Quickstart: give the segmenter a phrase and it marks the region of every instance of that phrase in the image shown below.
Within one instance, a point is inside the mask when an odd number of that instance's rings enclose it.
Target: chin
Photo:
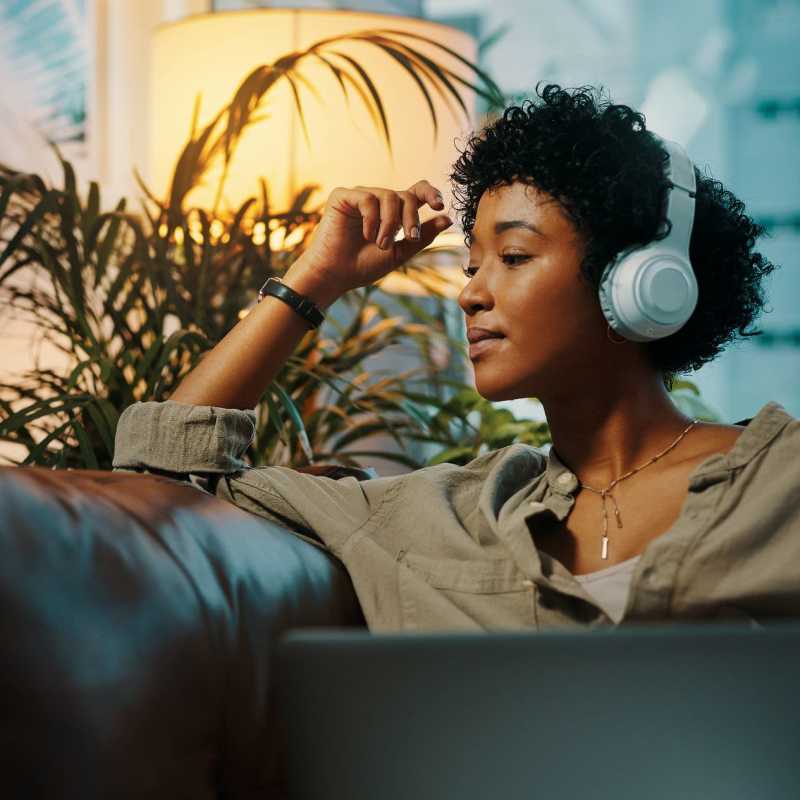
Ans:
[[[485,399],[491,402],[510,400],[531,396],[517,387],[517,386],[506,381],[498,380],[479,380],[476,375],[475,386],[476,391]]]
[[[512,359],[506,359],[505,367],[498,359],[494,364],[478,361],[473,364],[475,390],[483,397],[491,402],[495,402],[536,397],[543,382],[542,369],[540,365],[526,364],[527,369],[519,370],[520,363]]]

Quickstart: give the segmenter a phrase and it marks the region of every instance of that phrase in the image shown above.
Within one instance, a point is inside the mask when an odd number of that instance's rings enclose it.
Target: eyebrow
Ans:
[[[509,220],[496,222],[494,228],[496,236],[507,230],[517,228],[524,228],[546,239],[545,235],[541,230],[531,223],[523,220]]]
[[[522,220],[515,219],[513,220],[499,221],[495,223],[494,230],[495,236],[499,235],[509,229],[522,228],[530,231],[535,234],[547,239],[547,237],[543,232],[532,223]],[[474,226],[470,235],[473,242],[479,237],[474,234]]]

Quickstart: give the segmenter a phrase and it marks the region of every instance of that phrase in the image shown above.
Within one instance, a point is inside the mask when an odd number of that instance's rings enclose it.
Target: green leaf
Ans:
[[[151,362],[152,368],[142,372],[142,377],[147,380],[147,391],[149,395],[153,393],[169,360],[175,353],[184,352],[206,352],[210,347],[210,343],[205,336],[195,331],[180,329],[169,336],[166,341],[159,339],[161,346],[157,361]]]
[[[94,451],[92,447],[90,439],[84,428],[77,419],[72,419],[72,425],[73,431],[78,441],[85,467],[89,469],[99,469],[99,464]]]
[[[337,451],[359,440],[374,434],[385,432],[386,428],[386,424],[382,421],[376,421],[373,419],[360,423],[352,424],[345,433],[336,438],[333,448]]]
[[[4,420],[0,420],[0,435],[7,436],[29,425],[40,418],[71,410],[89,398],[85,394],[76,396],[49,398],[32,403],[25,407],[18,410]]]
[[[72,425],[72,420],[68,419],[66,422],[60,425],[53,430],[33,447],[29,449],[28,456],[23,460],[23,465],[38,464],[47,463],[46,457],[47,449],[50,443],[59,439]]]
[[[38,202],[36,206],[25,219],[0,255],[0,268],[4,264],[7,259],[18,250],[25,238],[32,233],[37,225],[46,213],[56,210],[56,194],[53,192],[47,192],[43,198]],[[0,274],[0,283],[9,276],[7,274]]]
[[[427,429],[430,425],[431,417],[422,408],[418,407],[408,399],[407,399],[400,402],[401,408],[405,410],[407,414],[416,419],[422,424],[423,428]]]
[[[310,184],[303,187],[294,198],[290,207],[287,213],[287,217],[295,217],[303,212],[305,206],[313,193],[320,188],[318,184]]]
[[[83,211],[82,216],[82,228],[84,244],[88,253],[93,247],[93,243],[91,237],[91,232],[99,213],[100,203],[99,185],[93,180],[90,184],[90,188],[86,207]]]
[[[420,91],[428,107],[433,126],[433,142],[437,140],[439,130],[438,119],[432,98],[424,83],[414,68],[414,62],[406,55],[379,41],[375,43],[382,49],[404,69],[416,84]]]
[[[100,398],[86,405],[85,410],[89,415],[102,440],[107,452],[109,461],[113,458],[116,427],[119,415],[115,408],[106,400]]]
[[[496,28],[490,33],[481,39],[478,44],[478,55],[480,59],[483,59],[488,51],[492,48],[511,30],[512,26],[510,22],[505,22]]]
[[[334,64],[328,59],[314,51],[311,55],[328,67],[338,82],[342,90],[344,99],[347,106],[349,107],[349,94],[348,96],[346,85],[342,76],[342,70]]]
[[[505,97],[500,88],[486,72],[454,50],[429,37],[411,32],[391,29],[383,29],[380,33],[412,38],[432,44],[447,53],[466,66],[477,75],[488,88],[488,92],[479,87],[476,90],[479,95],[490,101]]]
[[[687,390],[698,396],[700,395],[700,391],[696,384],[687,380],[674,378],[672,382],[672,391]]]
[[[96,263],[94,289],[97,289],[101,279],[106,275],[110,258],[115,251],[122,221],[120,214],[124,209],[126,202],[124,198],[117,204],[116,212],[98,215],[94,222],[90,236],[91,246],[96,249]],[[101,231],[107,225],[106,232],[101,241],[97,244]]]
[[[335,457],[342,459],[347,456],[351,458],[364,457],[376,457],[390,461],[397,462],[412,469],[418,469],[423,465],[415,459],[403,453],[398,453],[390,451],[360,450],[356,451],[336,452]]]
[[[48,190],[39,176],[34,174],[16,173],[8,177],[0,178],[0,185],[2,185],[2,192],[0,192],[0,219],[4,218],[11,200],[15,194],[23,194],[31,189],[32,185],[34,191],[42,195],[48,194]]]
[[[274,382],[271,385],[271,389],[275,391],[283,407],[286,411],[296,430],[299,443],[306,458],[309,463],[313,463],[313,453],[302,418],[296,406],[289,395],[286,392],[278,383]]]
[[[88,370],[90,371],[95,362],[91,359],[87,359],[78,362],[71,372],[67,380],[67,389],[71,390],[76,388],[80,378],[84,371]]]
[[[357,61],[348,55],[340,51],[333,51],[336,55],[349,63],[358,74],[365,85],[369,93],[380,118],[383,132],[387,147],[391,154],[391,137],[385,110],[380,94],[370,76]]]
[[[428,460],[427,465],[433,465],[448,462],[459,464],[464,464],[471,460],[476,456],[475,449],[470,446],[463,445],[446,449],[435,455]]]
[[[680,411],[687,416],[709,422],[722,422],[720,415],[712,409],[691,391],[687,390],[678,390],[671,393],[671,398]]]
[[[279,407],[271,395],[271,391],[267,391],[262,398],[262,402],[266,402],[269,412],[269,425],[275,430],[283,444],[288,448],[290,447],[290,440],[283,424],[283,418]]]

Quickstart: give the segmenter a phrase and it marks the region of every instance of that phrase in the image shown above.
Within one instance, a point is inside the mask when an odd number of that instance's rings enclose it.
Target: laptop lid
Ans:
[[[292,630],[278,643],[275,688],[287,756],[290,797],[320,800],[486,800],[490,798],[589,798],[596,800],[796,800],[800,795],[800,620],[758,628],[719,624],[566,632],[562,631],[423,634],[378,634],[342,629]]]

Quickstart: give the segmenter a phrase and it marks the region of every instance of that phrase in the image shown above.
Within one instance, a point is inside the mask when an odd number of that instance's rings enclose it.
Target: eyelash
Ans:
[[[503,263],[508,263],[506,259],[518,259],[522,261],[527,260],[529,256],[521,254],[506,254],[502,256]],[[462,266],[462,271],[467,278],[470,278],[474,276],[473,270],[477,271],[478,267],[468,265],[463,267]]]

